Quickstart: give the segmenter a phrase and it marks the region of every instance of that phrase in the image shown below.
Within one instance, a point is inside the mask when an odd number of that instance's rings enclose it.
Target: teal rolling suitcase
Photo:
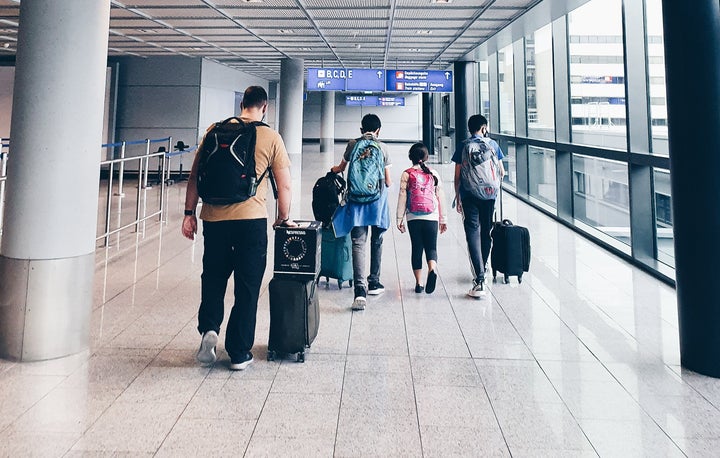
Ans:
[[[343,282],[348,281],[352,287],[353,268],[352,267],[352,242],[349,234],[343,237],[336,238],[331,228],[322,228],[321,265],[319,277],[325,277],[327,283],[329,286],[329,278],[337,279],[339,288],[342,289]]]

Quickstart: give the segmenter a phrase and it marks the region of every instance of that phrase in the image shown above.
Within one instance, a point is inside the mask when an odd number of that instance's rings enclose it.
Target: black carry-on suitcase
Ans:
[[[499,190],[499,209],[501,221],[494,222],[491,231],[492,246],[491,251],[491,263],[493,274],[493,279],[495,282],[498,271],[504,274],[504,283],[509,283],[509,276],[517,276],[519,284],[522,282],[522,274],[528,271],[531,257],[530,237],[528,229],[524,227],[515,225],[508,219],[502,219],[502,189]]]
[[[316,279],[303,280],[284,278],[274,278],[270,281],[269,288],[270,324],[267,359],[272,362],[278,354],[296,354],[296,362],[304,362],[305,349],[309,348],[317,335],[319,327],[319,300],[316,291]]]
[[[518,282],[522,282],[522,275],[529,270],[530,256],[530,240],[528,228],[516,226],[509,220],[505,219],[500,222],[495,222],[491,230],[492,245],[491,254],[491,263],[493,274],[493,280],[496,279],[498,271],[504,273],[504,282],[509,284],[509,276],[518,276]]]
[[[329,278],[337,279],[339,289],[342,289],[343,282],[348,281],[351,287],[353,274],[352,263],[352,245],[351,238],[349,234],[343,237],[336,238],[332,228],[322,228],[321,257],[321,264],[319,277],[325,277],[327,283],[329,286]]]

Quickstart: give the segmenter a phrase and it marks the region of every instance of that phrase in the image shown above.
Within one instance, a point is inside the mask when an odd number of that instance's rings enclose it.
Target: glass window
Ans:
[[[489,68],[487,59],[479,62],[480,95],[480,114],[486,117],[486,119],[490,120],[490,105],[489,82],[489,73],[488,68]]]
[[[628,170],[626,164],[619,162],[578,155],[573,155],[573,195],[574,217],[579,220],[612,237],[626,244],[630,245],[629,191],[628,186]]]
[[[592,0],[568,15],[572,139],[574,143],[602,146],[626,150],[627,146],[626,133],[625,82],[621,0]]]
[[[527,95],[527,114],[529,137],[554,141],[554,105],[552,35],[552,29],[549,25],[540,29],[526,38],[526,73]]]
[[[514,111],[515,107],[514,94],[513,46],[511,44],[498,52],[498,71],[499,97],[500,132],[504,134],[515,134],[515,115]]]
[[[656,211],[656,216],[658,260],[673,267],[674,267],[674,246],[673,223],[671,203],[670,172],[656,169],[654,171],[654,195]]]
[[[529,155],[528,160],[530,196],[537,198],[553,207],[556,207],[556,180],[555,157],[555,151],[548,149],[530,146],[528,150]]]
[[[662,14],[662,0],[646,0],[646,22],[648,66],[652,144],[652,151],[657,154],[669,155],[668,137],[666,95]]]
[[[506,142],[501,141],[500,145],[505,156],[502,161],[506,174],[503,180],[503,183],[508,185],[512,189],[516,189],[516,176],[517,172],[516,161],[516,144],[510,141]]]

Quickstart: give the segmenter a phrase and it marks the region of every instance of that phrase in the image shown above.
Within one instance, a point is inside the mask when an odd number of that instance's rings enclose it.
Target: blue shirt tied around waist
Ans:
[[[390,213],[388,201],[388,192],[386,187],[378,199],[372,202],[366,203],[358,203],[349,201],[343,206],[338,208],[333,218],[333,227],[336,237],[343,237],[351,232],[353,227],[362,226],[376,226],[382,229],[388,229],[390,226]]]

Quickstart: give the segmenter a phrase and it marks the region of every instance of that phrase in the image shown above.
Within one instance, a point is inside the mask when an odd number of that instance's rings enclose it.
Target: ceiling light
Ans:
[[[288,29],[279,29],[278,32],[282,34],[293,34],[294,32],[292,30]]]
[[[417,30],[416,33],[419,34],[424,35],[428,35],[432,33],[432,31],[430,30]]]
[[[431,0],[431,3],[440,4],[448,4],[452,2],[452,0]]]
[[[241,0],[242,2],[249,3],[261,3],[264,1],[262,0]]]
[[[411,52],[419,52],[422,50],[419,48],[409,48],[408,51]]]

